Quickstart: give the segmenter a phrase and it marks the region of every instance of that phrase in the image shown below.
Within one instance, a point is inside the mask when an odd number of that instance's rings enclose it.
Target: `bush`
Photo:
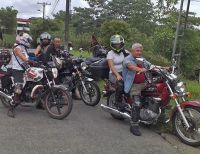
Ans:
[[[15,42],[16,38],[17,37],[13,34],[4,34],[3,36],[3,40],[4,41],[0,40],[0,47],[7,48],[12,48]]]

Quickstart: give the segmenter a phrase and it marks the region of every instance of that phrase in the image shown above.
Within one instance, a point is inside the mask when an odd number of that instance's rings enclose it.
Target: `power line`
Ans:
[[[53,15],[54,12],[57,6],[58,6],[59,0],[57,0],[53,9],[51,13]]]
[[[50,10],[49,11],[48,15],[49,17],[51,13],[54,9],[56,5],[57,1],[58,0],[55,0]]]

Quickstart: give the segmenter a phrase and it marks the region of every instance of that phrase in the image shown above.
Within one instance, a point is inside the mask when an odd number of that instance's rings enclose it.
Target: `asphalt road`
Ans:
[[[107,113],[101,110],[100,106],[92,107],[87,106],[79,101],[74,101],[74,104],[72,112],[66,119],[61,121],[52,119],[48,116],[46,112],[41,110],[37,110],[34,108],[18,108],[16,112],[16,118],[7,117],[7,111],[0,102],[0,154],[174,154],[178,153],[177,149],[164,140],[157,134],[148,128],[142,127],[142,136],[140,137],[133,136],[129,131],[129,123],[126,121],[119,121],[114,119]]]

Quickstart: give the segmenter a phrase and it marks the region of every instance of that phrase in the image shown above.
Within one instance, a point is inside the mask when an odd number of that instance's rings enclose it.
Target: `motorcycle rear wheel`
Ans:
[[[191,128],[188,129],[190,130],[186,130],[186,127],[178,110],[175,113],[172,120],[172,123],[176,134],[183,143],[193,146],[200,146],[200,108],[191,106],[187,106],[189,107],[184,108],[183,112],[186,117],[186,118],[188,122],[191,127]]]
[[[61,120],[65,118],[70,114],[72,110],[73,104],[71,96],[68,91],[64,90],[60,88],[53,88],[52,91],[47,94],[45,98],[44,106],[47,112],[51,118]],[[61,100],[62,99],[64,100]]]
[[[115,109],[116,109],[115,100],[115,93],[113,93],[107,97],[107,106],[111,107]],[[110,113],[113,118],[119,120],[123,120],[126,119],[121,116],[115,115],[117,114]]]

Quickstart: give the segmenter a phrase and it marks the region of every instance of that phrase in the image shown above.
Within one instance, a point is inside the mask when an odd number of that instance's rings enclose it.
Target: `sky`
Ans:
[[[37,2],[47,2],[52,4],[47,6],[46,7],[46,17],[52,17],[52,13],[53,7],[55,3],[58,0],[0,0],[0,7],[12,6],[19,11],[17,17],[22,18],[38,17],[42,17],[42,12],[37,10],[42,10],[42,5],[37,4]],[[197,13],[197,17],[198,15],[200,18],[200,0],[191,0],[190,12],[191,11]],[[71,0],[71,8],[76,7],[88,7],[88,3],[83,0]],[[59,0],[58,4],[53,13],[55,13],[59,11],[60,10],[64,10],[65,8],[65,0]],[[185,0],[185,9],[187,0]],[[178,8],[181,6],[177,5]],[[154,1],[156,0],[152,0]]]

